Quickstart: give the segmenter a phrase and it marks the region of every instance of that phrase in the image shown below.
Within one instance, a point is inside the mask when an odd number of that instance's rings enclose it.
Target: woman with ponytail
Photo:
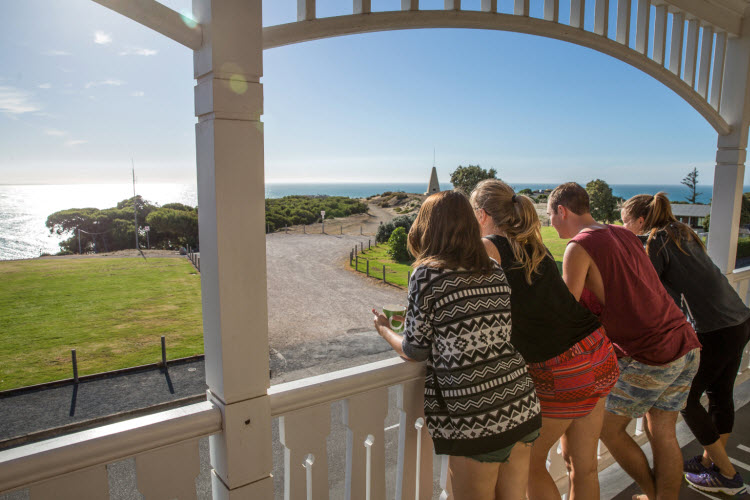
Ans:
[[[595,316],[576,301],[563,280],[554,260],[542,241],[539,219],[534,204],[528,197],[515,194],[511,187],[499,180],[489,179],[479,183],[471,195],[471,201],[484,238],[483,242],[489,256],[501,264],[511,288],[512,343],[526,360],[541,403],[543,429],[532,450],[529,472],[528,495],[529,500],[561,499],[558,490],[546,467],[547,455],[553,444],[562,437],[563,454],[570,471],[570,485],[569,498],[598,499],[597,446],[604,413],[604,398],[618,379],[619,372],[616,356],[603,328]]]
[[[691,228],[673,217],[670,201],[664,192],[654,195],[636,195],[624,203],[621,212],[624,226],[642,239],[648,254],[663,284],[676,303],[692,317],[697,335],[702,345],[699,369],[693,381],[682,415],[705,452],[683,462],[686,480],[698,489],[735,495],[745,490],[743,481],[726,454],[726,444],[732,430],[734,421],[733,388],[742,354],[750,336],[750,310],[743,303],[722,273],[709,257],[701,240]],[[708,411],[699,403],[704,392],[708,395]]]

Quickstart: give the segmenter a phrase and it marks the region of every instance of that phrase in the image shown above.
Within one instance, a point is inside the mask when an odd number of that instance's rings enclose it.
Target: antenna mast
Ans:
[[[133,197],[134,210],[135,228],[135,247],[137,251],[139,249],[138,238],[138,232],[137,209],[137,205],[135,183],[134,166],[134,162],[131,157],[132,172],[133,192],[134,196]]]

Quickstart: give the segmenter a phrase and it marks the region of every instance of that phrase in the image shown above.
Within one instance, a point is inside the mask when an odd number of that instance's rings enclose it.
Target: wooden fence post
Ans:
[[[355,270],[358,271],[358,256],[355,255]]]
[[[369,259],[367,259],[366,264],[366,272],[368,278],[370,276],[370,272]]]
[[[350,250],[350,266],[352,265],[353,261],[353,252],[354,251]]]
[[[364,234],[363,233],[362,224],[360,227],[360,235]]]
[[[341,224],[340,227],[340,234],[344,235],[343,234],[343,224]]]
[[[365,250],[364,249],[363,246],[363,242],[360,242],[361,251]]]
[[[383,275],[383,279],[384,283],[387,283],[386,278],[386,267],[384,263],[382,269]]]
[[[306,224],[303,224],[303,233],[306,234]]]
[[[354,254],[355,258],[356,258],[358,254],[358,250],[355,244],[354,250]]]
[[[368,239],[368,251],[371,247],[371,241],[372,240]]]

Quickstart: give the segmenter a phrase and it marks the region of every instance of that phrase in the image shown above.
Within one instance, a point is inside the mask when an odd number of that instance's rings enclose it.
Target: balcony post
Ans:
[[[735,263],[745,165],[748,141],[748,127],[750,123],[750,21],[747,17],[750,10],[746,8],[742,36],[728,38],[721,93],[720,113],[733,130],[728,134],[719,136],[714,176],[708,248],[709,254],[723,273],[732,273]]]
[[[210,438],[213,499],[272,498],[271,417],[268,395],[269,377],[266,280],[263,125],[260,119],[262,112],[262,45],[261,0],[193,0],[193,16],[203,27],[203,44],[194,52],[196,132],[202,300],[206,375],[209,399],[220,408],[223,420],[222,432]]]

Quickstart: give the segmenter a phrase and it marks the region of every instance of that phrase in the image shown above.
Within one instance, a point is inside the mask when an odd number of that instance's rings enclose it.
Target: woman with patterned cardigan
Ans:
[[[425,396],[424,407],[427,427],[432,437],[436,453],[449,455],[454,496],[456,500],[517,499],[525,497],[531,444],[538,436],[541,423],[540,406],[524,360],[511,343],[510,289],[503,270],[487,256],[481,240],[479,227],[468,199],[459,192],[444,191],[427,197],[409,233],[408,249],[416,258],[409,288],[404,337],[393,332],[386,317],[373,309],[375,328],[405,360],[426,361]]]

